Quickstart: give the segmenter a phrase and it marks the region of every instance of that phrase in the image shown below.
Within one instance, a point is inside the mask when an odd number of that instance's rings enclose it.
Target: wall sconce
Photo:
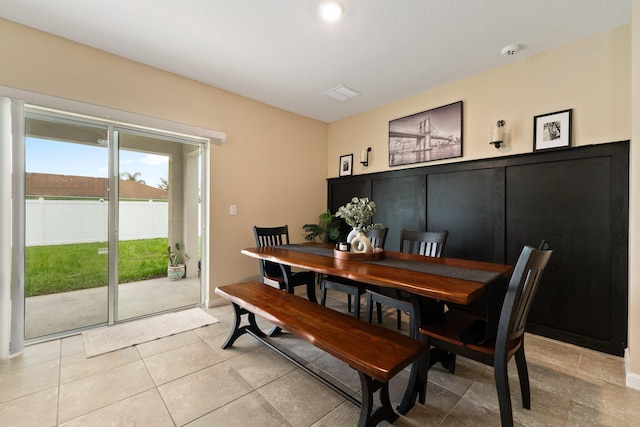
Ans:
[[[495,126],[492,127],[492,141],[490,144],[496,145],[495,146],[498,150],[504,141],[504,127],[505,123],[504,120],[501,120],[497,121]]]
[[[371,147],[369,147],[365,150],[362,150],[361,155],[361,160],[360,162],[363,166],[368,167],[368,162],[369,152],[371,152]]]

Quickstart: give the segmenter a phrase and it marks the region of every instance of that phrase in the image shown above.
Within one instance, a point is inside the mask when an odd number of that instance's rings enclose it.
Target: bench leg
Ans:
[[[416,399],[419,398],[420,403],[424,404],[426,393],[426,383],[423,378],[422,374],[425,368],[425,361],[423,357],[412,363],[410,374],[406,390],[401,402],[397,407],[399,413],[405,416],[408,412],[415,404]]]
[[[254,314],[242,308],[233,302],[234,312],[234,322],[230,334],[224,343],[221,348],[225,349],[229,347],[242,335],[246,333],[250,330],[258,336],[266,336],[259,328],[256,322]],[[241,316],[245,314],[248,315],[248,320],[249,324],[244,326],[240,326],[242,322]]]
[[[358,427],[371,427],[375,426],[384,420],[391,424],[400,417],[392,408],[389,395],[388,383],[382,383],[365,374],[358,372],[361,380],[362,395],[361,410],[358,423]],[[380,389],[380,399],[381,407],[372,412],[374,400],[374,393]]]
[[[268,332],[268,336],[271,337],[273,337],[281,333],[282,331],[282,329],[281,328],[277,326],[273,326],[273,328]]]

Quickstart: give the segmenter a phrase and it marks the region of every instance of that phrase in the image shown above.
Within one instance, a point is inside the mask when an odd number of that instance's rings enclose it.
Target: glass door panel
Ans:
[[[199,183],[200,157],[198,145],[182,143],[151,135],[120,129],[116,134],[119,148],[118,159],[119,168],[118,229],[119,251],[117,295],[115,321],[124,320],[198,304],[201,300],[201,285],[198,268],[200,246],[199,229]],[[167,267],[171,257],[183,272],[179,279],[172,280]],[[169,246],[174,257],[169,256]]]
[[[31,339],[104,323],[108,321],[108,163],[107,127],[65,121],[46,120],[26,113],[25,193],[25,339]]]
[[[62,335],[96,326],[201,304],[204,299],[200,277],[201,231],[200,179],[202,171],[201,144],[158,133],[117,128],[85,118],[58,113],[43,112],[36,108],[26,111],[25,128],[25,339],[31,340]],[[183,273],[180,279],[171,281],[168,266],[170,258]]]

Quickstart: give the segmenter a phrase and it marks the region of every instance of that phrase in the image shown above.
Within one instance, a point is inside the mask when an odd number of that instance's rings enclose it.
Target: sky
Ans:
[[[27,137],[26,142],[26,172],[108,178],[108,151],[106,147],[102,147],[33,138]],[[133,174],[140,172],[139,180],[144,180],[146,184],[157,188],[161,183],[160,178],[168,178],[168,156],[130,151],[120,150],[120,172],[127,172]]]

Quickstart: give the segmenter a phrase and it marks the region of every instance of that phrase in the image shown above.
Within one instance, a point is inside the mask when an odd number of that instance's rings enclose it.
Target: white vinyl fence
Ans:
[[[46,200],[41,198],[37,200],[30,199],[26,201],[26,246],[32,246],[98,242],[106,242],[108,238],[108,202],[96,200],[87,201],[77,200]],[[157,238],[166,238],[168,234],[168,202],[150,201],[121,201],[119,205],[119,240],[131,240]]]

